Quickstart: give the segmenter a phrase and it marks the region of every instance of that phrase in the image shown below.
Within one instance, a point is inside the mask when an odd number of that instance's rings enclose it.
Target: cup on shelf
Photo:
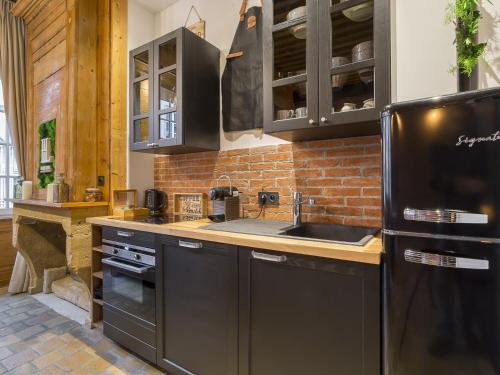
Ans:
[[[341,74],[331,75],[331,80],[332,88],[337,88],[341,89],[345,84],[348,78],[349,74],[347,73],[343,73]],[[341,66],[350,63],[350,62],[349,58],[341,56],[334,56],[336,57],[332,57],[332,66],[333,68]]]
[[[341,112],[345,112],[355,110],[356,108],[356,104],[354,103],[350,103],[346,102],[341,109]]]
[[[375,107],[375,103],[374,98],[370,98],[363,101],[363,105],[362,108],[365,109],[373,108]]]
[[[295,116],[296,118],[300,118],[307,117],[308,113],[307,107],[300,107],[295,110]]]
[[[289,110],[278,110],[276,114],[277,121],[278,120],[283,120],[290,119],[294,117],[295,111],[291,109]]]

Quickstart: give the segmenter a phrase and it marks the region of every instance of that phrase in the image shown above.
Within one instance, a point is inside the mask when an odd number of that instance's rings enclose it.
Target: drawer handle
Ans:
[[[121,237],[124,237],[129,238],[134,237],[134,233],[132,232],[121,231],[117,231],[117,235]]]
[[[283,263],[287,261],[287,257],[283,255],[274,255],[256,252],[257,251],[252,251],[251,256],[252,254],[252,258],[267,261],[278,263]]]
[[[188,242],[179,240],[179,246],[181,247],[197,249],[203,248],[203,244],[201,242],[197,242],[193,243],[194,242]]]
[[[406,249],[404,252],[405,261],[420,264],[438,267],[461,269],[480,270],[489,270],[489,262],[488,260],[457,257],[426,252],[418,251],[411,249]]]
[[[484,214],[472,213],[461,211],[445,209],[425,210],[410,208],[406,208],[403,213],[406,221],[414,221],[438,223],[463,224],[488,224],[488,215]]]

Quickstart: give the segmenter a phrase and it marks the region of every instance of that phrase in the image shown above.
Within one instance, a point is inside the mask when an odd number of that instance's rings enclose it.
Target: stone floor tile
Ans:
[[[64,358],[64,354],[58,351],[55,351],[48,353],[41,356],[32,361],[32,365],[33,364],[39,369],[43,369],[47,367]]]
[[[37,326],[32,326],[21,331],[15,333],[16,336],[22,340],[25,340],[30,338],[36,335],[38,335],[46,331],[46,328],[40,325],[35,325]]]
[[[14,335],[7,335],[0,340],[0,348],[3,347],[16,343],[20,341],[20,339]]]
[[[69,355],[85,349],[87,345],[77,340],[73,340],[75,341],[69,342],[64,344],[60,349],[65,355]]]
[[[50,365],[50,366],[38,372],[37,375],[63,375],[67,374],[67,373],[54,365]]]
[[[11,351],[6,347],[3,348],[0,348],[0,360],[2,360],[12,355],[14,353]]]
[[[29,349],[21,352],[18,352],[2,360],[1,363],[7,370],[12,370],[32,361],[39,356],[33,349]]]
[[[25,320],[28,316],[26,313],[23,313],[16,315],[3,318],[4,319],[0,319],[3,323],[8,324],[13,324],[13,323]]]
[[[103,374],[108,375],[128,375],[130,374],[122,370],[115,366],[112,366],[103,372]]]
[[[93,359],[85,365],[85,368],[93,373],[101,373],[105,371],[108,368],[113,365],[113,364],[109,362],[105,359],[101,357],[97,356],[97,357]]]
[[[33,347],[34,350],[41,354],[45,354],[53,351],[61,349],[66,345],[66,343],[58,337],[56,336],[44,342],[42,342],[38,344]]]
[[[56,365],[64,371],[70,372],[85,365],[85,364],[89,362],[93,359],[92,355],[84,351],[80,351],[65,357],[57,362],[56,361]]]
[[[52,328],[57,326],[58,325],[68,322],[68,319],[65,317],[61,316],[57,316],[43,323],[44,326],[48,328]]]
[[[3,375],[28,375],[35,374],[37,371],[35,367],[31,364],[27,363],[19,367],[4,373]]]
[[[76,369],[69,374],[74,375],[92,375],[95,373],[93,372],[88,371],[90,370],[83,369]]]

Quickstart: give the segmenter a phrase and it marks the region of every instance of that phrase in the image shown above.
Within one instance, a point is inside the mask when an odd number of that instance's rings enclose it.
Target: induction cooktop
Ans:
[[[160,225],[178,222],[188,221],[192,221],[202,219],[202,217],[198,215],[150,215],[146,216],[140,216],[121,218],[112,218],[116,220],[136,222],[151,224]]]

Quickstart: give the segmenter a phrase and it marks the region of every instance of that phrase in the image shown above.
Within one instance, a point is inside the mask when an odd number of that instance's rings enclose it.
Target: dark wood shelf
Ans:
[[[366,68],[373,67],[375,66],[375,58],[365,60],[361,61],[347,64],[336,67],[332,67],[331,69],[331,73],[334,74],[339,74],[353,72]]]
[[[93,272],[93,277],[97,278],[102,280],[103,278],[103,272],[101,271],[96,271],[98,272]]]
[[[93,297],[93,302],[99,305],[103,306],[103,301],[102,299],[94,298]]]
[[[307,19],[307,16],[303,16],[295,19],[285,21],[277,24],[273,26],[272,30],[274,34],[274,32],[278,32],[297,25],[304,23],[306,23]]]
[[[102,246],[95,246],[91,249],[94,251],[99,253],[103,253]]]
[[[358,109],[350,111],[342,112],[336,112],[332,114],[332,117],[335,125],[340,125],[352,123],[359,123],[377,121],[380,115],[380,111],[375,108],[369,108],[367,109]]]
[[[340,12],[346,9],[348,9],[357,5],[364,4],[362,3],[367,3],[372,0],[350,0],[344,2],[335,4],[330,7],[330,12],[333,13]]]
[[[273,87],[280,87],[308,81],[307,80],[307,74],[302,74],[294,76],[276,80],[273,81]]]

